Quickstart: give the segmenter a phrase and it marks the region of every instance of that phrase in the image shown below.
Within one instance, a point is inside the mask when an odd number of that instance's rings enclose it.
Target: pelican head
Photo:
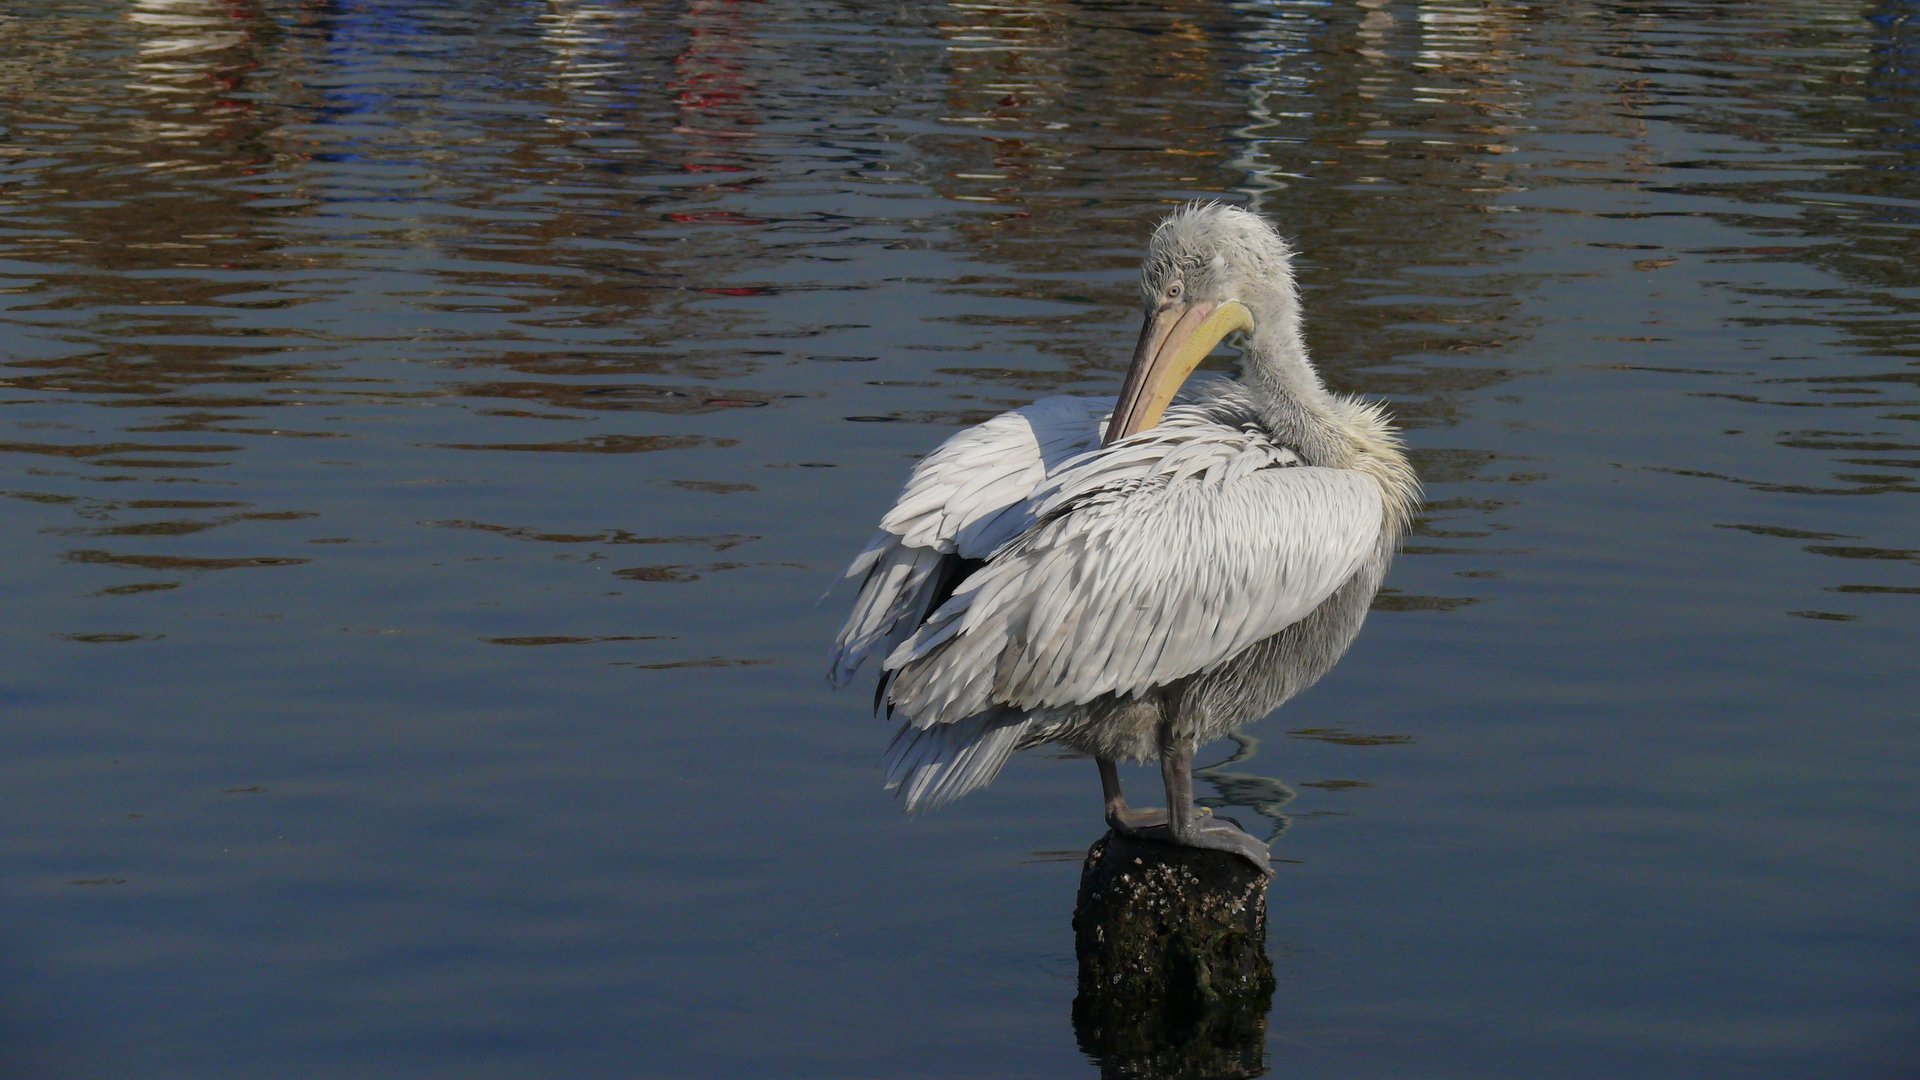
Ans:
[[[1170,215],[1155,229],[1141,276],[1146,315],[1124,386],[1105,435],[1108,443],[1154,426],[1195,367],[1229,334],[1242,331],[1249,337],[1248,367],[1285,366],[1299,369],[1317,386],[1300,344],[1298,299],[1291,268],[1291,250],[1283,238],[1261,217],[1244,209],[1217,204],[1192,204]]]

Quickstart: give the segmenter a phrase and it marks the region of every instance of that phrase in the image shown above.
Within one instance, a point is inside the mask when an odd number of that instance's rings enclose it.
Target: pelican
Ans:
[[[1263,218],[1236,207],[1200,203],[1177,210],[1154,229],[1141,274],[1145,319],[1118,399],[1050,396],[957,433],[920,462],[847,575],[860,590],[831,656],[830,682],[842,686],[869,657],[882,660],[877,702],[903,721],[886,757],[887,781],[910,811],[942,805],[992,781],[1014,750],[1055,742],[1095,758],[1113,831],[1241,855],[1271,874],[1267,844],[1193,805],[1191,767],[1196,748],[1275,709],[1327,672],[1355,637],[1419,499],[1419,483],[1382,408],[1328,391],[1307,357],[1289,245]],[[1115,766],[1120,762],[1159,762],[1167,809],[1129,808]],[[1241,378],[1188,377],[1221,341],[1237,332],[1243,342]]]

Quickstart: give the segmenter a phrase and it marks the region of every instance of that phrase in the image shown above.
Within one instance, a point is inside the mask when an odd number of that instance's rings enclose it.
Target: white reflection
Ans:
[[[128,88],[155,99],[163,111],[141,123],[142,133],[152,138],[178,141],[200,139],[217,132],[232,112],[249,110],[244,103],[220,100],[219,93],[237,88],[243,74],[254,66],[249,57],[234,58],[229,52],[251,44],[254,12],[250,4],[223,4],[215,0],[133,0],[126,19],[142,32]]]

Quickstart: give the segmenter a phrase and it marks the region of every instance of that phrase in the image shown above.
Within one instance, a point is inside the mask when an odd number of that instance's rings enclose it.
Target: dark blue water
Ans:
[[[1920,1056],[1920,121],[1920,9],[1910,3],[945,5],[71,0],[0,8],[0,982],[0,1071],[35,1076],[1067,1076],[1097,1072],[1076,1041],[1071,913],[1080,853],[1103,830],[1092,764],[1031,754],[956,808],[911,821],[877,787],[888,726],[824,687],[824,654],[848,596],[820,600],[914,460],[959,425],[1050,392],[1113,393],[1135,332],[1133,269],[1153,221],[1183,199],[1216,196],[1268,214],[1301,248],[1310,345],[1330,384],[1390,401],[1412,443],[1430,501],[1357,647],[1323,684],[1259,725],[1201,793],[1276,836],[1265,1063],[1273,1076],[1905,1077]]]

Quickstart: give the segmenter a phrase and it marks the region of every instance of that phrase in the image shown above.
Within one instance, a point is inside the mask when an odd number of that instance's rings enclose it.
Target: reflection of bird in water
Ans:
[[[1207,204],[1183,209],[1156,228],[1143,271],[1146,320],[1119,400],[1050,397],[956,434],[917,466],[874,539],[847,572],[863,581],[854,611],[836,641],[831,678],[842,684],[867,657],[883,657],[881,694],[905,720],[888,753],[889,786],[900,788],[908,809],[940,805],[991,781],[1014,749],[1055,741],[1096,757],[1113,829],[1241,854],[1266,868],[1267,845],[1192,805],[1191,759],[1198,746],[1272,710],[1326,673],[1355,636],[1418,499],[1418,483],[1379,408],[1328,392],[1306,357],[1288,246],[1262,218],[1235,208]],[[1159,760],[1170,810],[1130,810],[1121,794],[1115,762]],[[1243,378],[1185,380],[1226,335],[1244,333]]]
[[[1194,775],[1204,778],[1219,793],[1217,798],[1205,800],[1205,806],[1229,806],[1244,807],[1264,817],[1271,825],[1266,838],[1269,843],[1284,833],[1292,821],[1282,810],[1298,794],[1285,783],[1273,777],[1229,771],[1229,767],[1251,759],[1257,751],[1259,741],[1242,733],[1229,731],[1226,737],[1236,744],[1235,752],[1226,759],[1209,766],[1193,768]]]

